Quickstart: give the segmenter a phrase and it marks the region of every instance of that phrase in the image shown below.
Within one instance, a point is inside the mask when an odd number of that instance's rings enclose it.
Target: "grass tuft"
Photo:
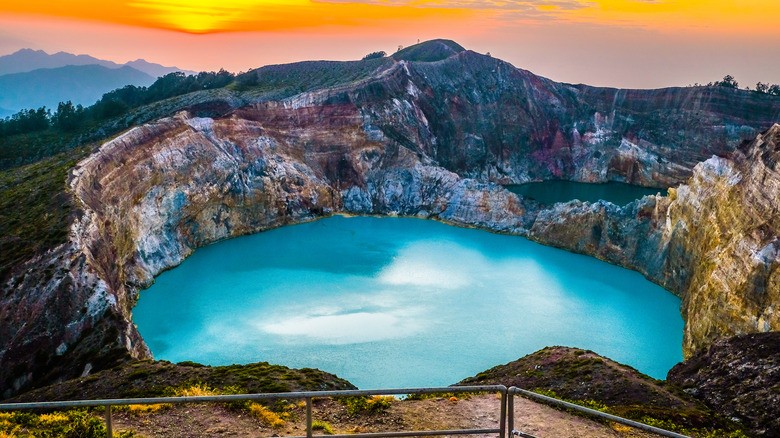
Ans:
[[[322,430],[325,434],[329,435],[333,435],[335,433],[334,432],[330,424],[324,421],[316,419],[312,421],[312,430]]]
[[[273,428],[280,428],[285,426],[285,422],[280,415],[272,411],[266,407],[260,404],[256,403],[252,403],[249,407],[249,411],[251,415],[259,420],[265,424]]]

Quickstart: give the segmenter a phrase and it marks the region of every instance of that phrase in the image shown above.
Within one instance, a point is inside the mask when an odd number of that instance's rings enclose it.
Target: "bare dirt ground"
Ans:
[[[397,431],[471,429],[489,429],[498,427],[500,397],[491,393],[454,400],[443,398],[419,400],[393,400],[385,412],[349,414],[345,405],[330,399],[314,399],[313,404],[313,418],[328,423],[336,434]],[[114,413],[114,433],[130,429],[147,438],[157,437],[176,438],[305,436],[305,407],[301,403],[288,407],[289,417],[282,426],[272,428],[244,411],[231,410],[219,404],[191,404],[175,406],[158,412],[137,415],[126,412]],[[521,398],[515,398],[515,429],[540,438],[650,438],[656,435],[617,425],[598,422],[576,416]],[[315,434],[322,435],[323,430],[315,430]],[[496,434],[482,435],[489,438]]]

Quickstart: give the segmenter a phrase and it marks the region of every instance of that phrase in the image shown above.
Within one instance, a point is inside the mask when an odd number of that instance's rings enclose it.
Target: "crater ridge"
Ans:
[[[132,322],[132,309],[140,290],[152,283],[159,272],[174,267],[198,247],[224,239],[338,213],[415,216],[516,235],[593,256],[634,269],[683,298],[686,355],[699,351],[715,339],[736,334],[778,330],[780,319],[775,309],[780,289],[777,198],[780,182],[775,160],[780,124],[758,134],[780,118],[780,98],[715,87],[696,87],[655,90],[621,90],[555,83],[496,59],[465,50],[435,62],[395,61],[362,80],[273,100],[257,97],[223,103],[224,112],[206,118],[185,110],[133,128],[103,145],[71,170],[68,185],[81,212],[71,225],[68,242],[19,266],[3,286],[2,317],[9,322],[0,331],[0,388],[5,396],[55,380],[87,374],[125,360],[152,356]],[[603,202],[558,204],[548,209],[503,189],[502,184],[565,178],[585,182],[619,181],[657,187],[679,186],[666,197],[649,196],[623,207]]]

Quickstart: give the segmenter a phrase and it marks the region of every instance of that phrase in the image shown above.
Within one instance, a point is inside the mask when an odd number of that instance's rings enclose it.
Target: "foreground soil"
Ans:
[[[776,402],[777,350],[766,346],[778,339],[746,339],[756,344],[755,359],[739,352],[753,351],[738,345],[723,359],[713,348],[708,357],[677,366],[670,374],[670,382],[653,379],[632,368],[586,350],[564,347],[548,347],[512,362],[492,368],[459,383],[470,385],[500,384],[528,389],[579,403],[598,410],[694,436],[741,438],[748,436],[777,437],[771,419],[759,428],[739,416],[772,414],[777,409],[765,406]],[[125,364],[84,377],[37,389],[4,401],[8,402],[177,396],[355,389],[349,382],[316,369],[294,369],[266,363],[213,367],[187,362],[176,364],[164,361],[143,360]],[[266,407],[246,402],[229,406],[219,403],[157,406],[151,410],[143,407],[115,407],[115,432],[128,432],[123,437],[215,437],[305,436],[305,407],[301,400],[290,399],[274,402]],[[379,404],[366,407],[367,399],[349,400],[314,399],[314,418],[320,422],[319,435],[328,432],[340,434],[375,432],[497,428],[500,400],[496,394],[460,395],[455,398],[450,394],[436,398],[411,399],[381,398]],[[515,428],[534,437],[651,437],[655,435],[626,427],[575,415],[521,398],[515,398]],[[745,400],[755,400],[754,393],[762,394],[763,405],[752,404],[753,413],[716,405],[720,399],[732,400],[741,407],[748,406]],[[7,421],[25,428],[28,422],[17,422],[9,417]],[[735,382],[733,376],[739,376],[744,382]]]
[[[500,400],[497,394],[482,394],[454,400],[446,397],[420,400],[392,400],[388,409],[382,412],[349,414],[346,406],[338,401],[327,399],[315,399],[313,403],[313,418],[327,423],[335,434],[350,433],[472,428],[485,429],[498,427]],[[114,432],[129,430],[148,438],[157,437],[180,438],[285,436],[305,436],[305,407],[294,403],[283,426],[273,428],[248,413],[229,409],[221,405],[193,404],[164,409],[156,413],[138,414],[119,412],[114,415]],[[517,397],[515,405],[515,429],[540,438],[577,438],[652,437],[656,435],[617,425],[602,423],[573,415]],[[323,430],[316,430],[314,434],[323,435]],[[495,437],[496,433],[481,436]]]

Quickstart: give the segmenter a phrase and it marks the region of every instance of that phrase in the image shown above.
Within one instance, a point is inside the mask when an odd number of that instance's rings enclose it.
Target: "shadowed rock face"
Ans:
[[[149,285],[160,271],[174,267],[198,247],[219,240],[339,213],[419,216],[525,236],[636,269],[684,298],[686,352],[697,349],[720,336],[741,332],[777,330],[777,249],[772,245],[780,227],[766,218],[778,187],[774,150],[766,139],[737,150],[740,141],[780,118],[780,99],[743,91],[701,87],[659,90],[617,90],[558,84],[491,58],[463,50],[437,62],[396,62],[382,67],[371,77],[347,86],[304,93],[278,101],[259,100],[210,119],[184,112],[135,128],[109,142],[75,167],[68,183],[81,212],[71,227],[70,242],[19,267],[4,286],[0,309],[0,338],[0,388],[5,396],[32,387],[111,366],[129,357],[147,357],[151,355],[131,321],[131,311],[140,290]],[[676,185],[692,175],[691,182],[666,198],[649,196],[624,208],[607,203],[567,203],[545,210],[496,184],[555,178],[594,181],[617,180],[652,186]],[[692,171],[694,164],[715,154],[734,158],[712,158]]]
[[[780,332],[744,335],[717,341],[683,363],[678,364],[669,371],[668,380],[716,410],[730,417],[738,419],[757,436],[768,437],[776,437],[780,428]]]

